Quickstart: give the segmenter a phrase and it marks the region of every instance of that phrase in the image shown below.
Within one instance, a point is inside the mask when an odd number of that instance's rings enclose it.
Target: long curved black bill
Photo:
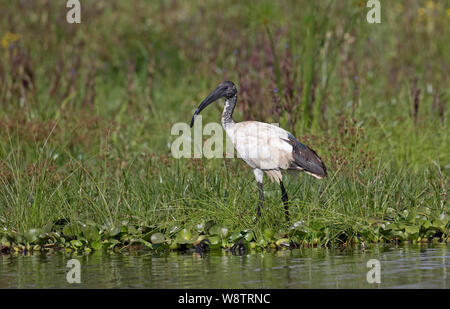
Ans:
[[[218,87],[204,99],[198,107],[193,116],[191,120],[190,126],[192,127],[194,123],[195,119],[196,116],[205,108],[210,104],[223,96],[223,94],[222,89],[221,89]]]

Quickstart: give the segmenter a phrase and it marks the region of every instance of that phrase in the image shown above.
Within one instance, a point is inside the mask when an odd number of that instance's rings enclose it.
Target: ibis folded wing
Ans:
[[[315,151],[299,142],[294,136],[287,131],[277,126],[265,123],[252,121],[236,123],[231,129],[226,129],[227,133],[236,149],[238,154],[250,167],[264,170],[272,180],[281,181],[281,175],[280,170],[293,169],[303,171],[319,179],[327,176],[326,168],[322,161]]]
[[[303,144],[298,141],[293,135],[289,134],[288,139],[285,141],[292,145],[293,149],[292,151],[293,159],[289,168],[290,169],[302,170],[311,175],[317,178],[321,179],[327,176],[326,167],[321,159],[314,150]]]
[[[288,137],[288,132],[276,126],[264,123],[252,121],[238,123],[234,126],[232,131],[227,131],[227,134],[230,138],[240,157],[253,168],[257,168],[263,170],[271,170],[288,169],[292,160],[292,146],[284,141],[283,139]]]

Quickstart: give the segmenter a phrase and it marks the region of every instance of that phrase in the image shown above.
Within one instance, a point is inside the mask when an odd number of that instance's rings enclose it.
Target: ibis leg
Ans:
[[[286,221],[289,222],[289,212],[288,197],[287,193],[285,189],[282,181],[280,181],[280,185],[282,194],[282,200],[284,205]]]
[[[261,215],[261,208],[263,207],[264,197],[263,188],[263,184],[262,182],[258,182],[259,196],[259,203],[257,209],[257,216],[260,217]]]
[[[257,209],[257,217],[258,219],[261,215],[261,209],[263,206],[264,199],[263,188],[263,180],[264,172],[261,170],[256,168],[256,169],[253,170],[256,181],[258,185],[259,193],[259,203]]]

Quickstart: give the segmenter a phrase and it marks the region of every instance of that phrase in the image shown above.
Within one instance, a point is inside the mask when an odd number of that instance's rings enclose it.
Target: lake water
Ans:
[[[404,246],[372,246],[364,250],[359,248],[345,249],[332,249],[314,248],[267,252],[256,252],[241,256],[235,256],[226,251],[210,252],[202,258],[194,253],[177,253],[173,252],[157,255],[146,252],[137,252],[116,254],[108,253],[98,253],[86,255],[72,255],[60,253],[27,255],[0,255],[0,288],[450,288],[450,244],[438,244],[436,245]],[[77,259],[80,263],[80,273],[81,283],[68,283],[66,277],[69,270],[66,263],[71,259]],[[367,262],[373,258],[379,261],[381,283],[368,283],[367,278],[368,271],[376,272],[376,268],[367,267]]]

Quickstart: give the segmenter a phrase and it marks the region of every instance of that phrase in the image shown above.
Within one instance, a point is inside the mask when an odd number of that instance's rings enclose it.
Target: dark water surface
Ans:
[[[327,249],[317,248],[253,253],[243,256],[235,256],[223,251],[209,253],[203,258],[193,253],[169,253],[158,255],[142,252],[116,254],[98,253],[87,255],[52,254],[22,255],[0,255],[0,288],[450,288],[450,243],[437,245],[405,246],[377,246],[366,249]],[[81,264],[81,284],[69,284],[66,278],[68,270],[67,262],[75,257]],[[367,272],[372,269],[367,266],[367,262],[372,259],[380,260],[380,283],[367,283]]]

